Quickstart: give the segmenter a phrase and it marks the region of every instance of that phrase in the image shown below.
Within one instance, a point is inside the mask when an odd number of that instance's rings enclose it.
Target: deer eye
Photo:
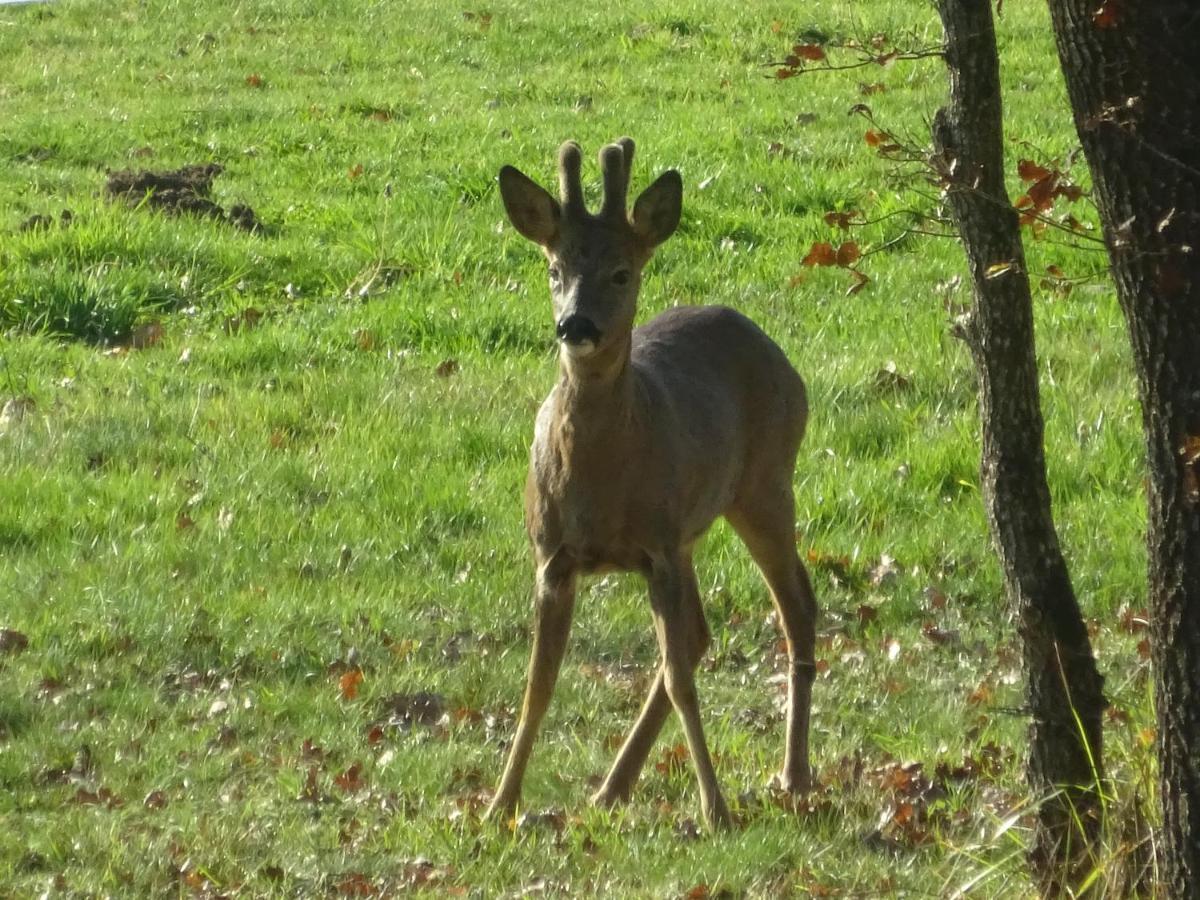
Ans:
[[[556,265],[552,265],[549,269],[549,276],[551,281],[556,284],[560,282],[561,278],[561,273],[559,267]]]
[[[628,284],[631,276],[629,270],[625,269],[620,269],[613,273],[612,278],[612,282],[618,286],[622,286]]]

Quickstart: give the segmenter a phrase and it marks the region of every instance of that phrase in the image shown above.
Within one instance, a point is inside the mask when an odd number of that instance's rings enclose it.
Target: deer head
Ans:
[[[678,171],[666,171],[638,197],[631,212],[627,211],[627,197],[634,146],[632,139],[623,138],[599,151],[599,162],[603,179],[603,201],[598,215],[590,214],[585,207],[580,176],[582,150],[574,141],[563,144],[559,153],[560,200],[556,200],[544,189],[512,166],[502,167],[499,176],[500,189],[508,218],[520,234],[539,245],[547,258],[556,332],[564,357],[573,363],[605,358],[628,348],[643,269],[656,247],[675,231],[681,214],[682,184]]]

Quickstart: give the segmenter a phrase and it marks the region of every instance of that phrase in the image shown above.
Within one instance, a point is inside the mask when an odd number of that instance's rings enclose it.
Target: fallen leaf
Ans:
[[[326,755],[323,748],[313,743],[312,739],[305,739],[301,746],[301,758],[307,761],[323,761]]]
[[[867,604],[863,604],[858,606],[856,613],[857,619],[860,626],[864,627],[874,622],[878,619],[878,609]]]
[[[319,777],[319,771],[318,766],[314,764],[308,768],[300,795],[296,798],[304,802],[316,803],[320,802]]]
[[[370,879],[361,873],[354,872],[340,875],[334,884],[334,888],[337,894],[344,897],[372,897],[381,896],[384,892]]]
[[[655,769],[662,774],[669,777],[680,773],[686,770],[689,754],[686,744],[678,743],[672,747],[666,748],[661,752],[659,760],[655,764]]]
[[[968,696],[966,701],[968,705],[975,706],[985,705],[991,702],[994,692],[992,686],[985,680],[978,685]]]
[[[362,767],[361,763],[355,762],[343,772],[334,778],[334,782],[337,787],[344,792],[350,794],[356,793],[362,790],[365,786],[365,782],[362,778]]]
[[[354,668],[341,675],[339,679],[339,690],[341,699],[345,701],[352,701],[357,698],[359,692],[359,688],[364,679],[362,671],[358,668]]]
[[[168,804],[167,798],[165,792],[161,790],[155,790],[148,793],[143,800],[143,807],[152,810],[164,809]]]

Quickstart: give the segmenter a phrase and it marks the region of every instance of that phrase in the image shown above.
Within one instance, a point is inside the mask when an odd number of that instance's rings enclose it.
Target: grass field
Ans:
[[[936,46],[941,32],[930,4],[677,0],[568,6],[543,0],[493,0],[479,9],[424,0],[333,3],[65,2],[0,9],[0,612],[0,862],[0,896],[373,896],[418,889],[472,896],[870,896],[1028,896],[1019,645],[980,508],[974,372],[950,322],[969,298],[956,242],[905,233],[905,210],[933,211],[937,201],[873,153],[849,107],[866,101],[881,124],[922,144],[947,85],[938,59],[775,80],[770,67],[798,40],[889,37],[900,47]],[[797,469],[798,537],[814,572],[822,611],[813,741],[822,787],[804,810],[784,809],[765,787],[782,754],[782,658],[765,588],[727,527],[715,526],[697,562],[715,643],[697,678],[709,739],[741,827],[716,837],[698,831],[699,795],[672,721],[629,807],[608,813],[585,802],[638,708],[656,657],[647,601],[635,578],[603,578],[584,588],[564,673],[526,784],[524,813],[506,829],[478,823],[514,725],[528,649],[530,568],[519,508],[534,411],[556,376],[544,263],[503,220],[494,173],[507,162],[550,184],[557,144],[573,136],[588,153],[626,132],[638,141],[635,190],[668,166],[685,178],[684,224],[651,265],[643,291],[642,319],[675,304],[726,303],[750,315],[781,343],[809,383],[813,417]],[[1153,741],[1148,675],[1130,615],[1144,604],[1142,452],[1125,333],[1109,286],[1094,279],[1068,293],[1039,286],[1036,310],[1050,474],[1058,523],[1115,709],[1106,738],[1119,802],[1147,788]],[[1007,3],[1000,23],[1014,196],[1017,159],[1062,157],[1075,142],[1042,6]],[[220,163],[213,201],[252,206],[266,230],[247,234],[214,217],[174,216],[105,197],[106,171]],[[870,251],[858,266],[871,282],[851,296],[847,272],[800,265],[812,242],[847,239]],[[1103,257],[1046,239],[1029,245],[1031,272],[1098,273]],[[823,216],[852,209],[878,222],[842,235]]]

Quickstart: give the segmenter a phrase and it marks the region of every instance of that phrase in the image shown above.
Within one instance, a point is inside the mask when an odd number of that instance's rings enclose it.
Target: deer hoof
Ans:
[[[704,809],[704,818],[709,829],[714,832],[731,831],[736,823],[723,798],[719,797],[712,807]]]
[[[494,799],[485,812],[481,820],[486,823],[502,823],[512,816],[515,811],[515,804],[504,802],[498,799]]]
[[[769,784],[769,789],[789,795],[796,799],[809,793],[811,789],[811,778],[808,772],[794,775],[784,772],[775,773]]]
[[[593,806],[601,808],[610,808],[627,803],[630,799],[632,794],[632,784],[624,783],[615,783],[606,780],[595,793],[591,796],[590,801]]]

